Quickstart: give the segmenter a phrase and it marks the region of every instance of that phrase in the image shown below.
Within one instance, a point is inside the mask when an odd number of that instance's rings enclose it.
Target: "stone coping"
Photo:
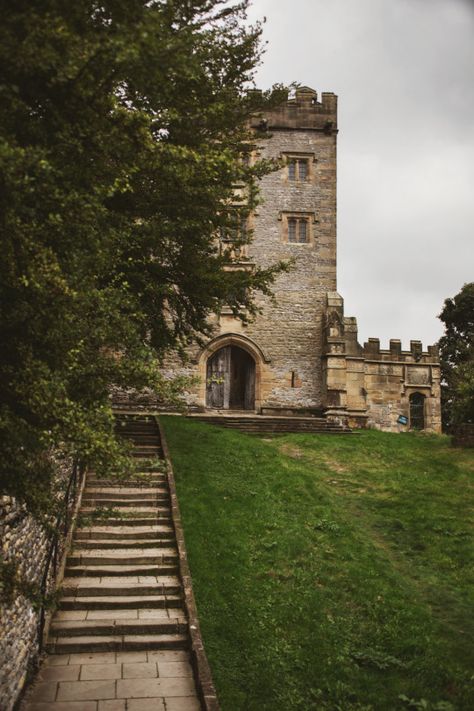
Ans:
[[[193,591],[191,574],[188,562],[183,530],[177,496],[174,474],[165,434],[158,417],[155,417],[160,433],[163,455],[167,464],[168,478],[170,494],[172,518],[175,530],[179,561],[179,565],[183,591],[184,603],[188,619],[191,644],[190,652],[197,690],[203,707],[203,711],[221,711],[212,677],[211,671],[204,648]]]

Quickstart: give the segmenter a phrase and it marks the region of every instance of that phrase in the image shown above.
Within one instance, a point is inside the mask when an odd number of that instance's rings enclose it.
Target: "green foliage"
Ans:
[[[247,127],[250,115],[282,97],[280,88],[265,96],[245,91],[259,58],[260,28],[244,24],[247,1],[235,4],[214,0],[133,0],[129,2],[76,0],[45,0],[39,4],[22,0],[1,4],[0,51],[0,211],[1,215],[0,314],[0,490],[15,496],[39,516],[48,511],[53,475],[50,453],[59,447],[102,471],[123,465],[125,453],[115,440],[108,396],[110,385],[152,389],[165,400],[176,399],[185,380],[166,381],[157,365],[168,349],[180,349],[209,332],[208,316],[226,302],[243,320],[254,314],[253,292],[267,290],[280,267],[248,271],[225,270],[229,259],[216,248],[216,233],[232,228],[236,213],[231,207],[235,183],[245,184],[248,203],[239,212],[251,211],[257,202],[256,179],[273,167],[264,161],[249,166],[239,159],[255,139]]]
[[[369,431],[347,436],[317,435],[288,435],[262,439],[176,417],[162,417],[172,458],[194,589],[206,649],[223,711],[272,711],[277,708],[298,711],[370,711],[416,709],[470,711],[474,705],[474,688],[472,683],[474,586],[471,507],[474,455],[471,450],[452,450],[446,437],[412,433],[400,435]]]
[[[474,422],[474,281],[464,285],[460,292],[454,297],[445,300],[443,309],[439,317],[445,325],[445,333],[439,342],[442,373],[442,393],[443,423],[447,429],[462,422]]]

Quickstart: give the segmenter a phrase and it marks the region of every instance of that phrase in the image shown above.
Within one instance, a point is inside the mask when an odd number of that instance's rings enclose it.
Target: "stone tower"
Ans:
[[[281,260],[292,261],[292,269],[278,277],[273,289],[275,301],[259,294],[256,301],[262,311],[251,324],[244,325],[224,309],[214,320],[214,335],[202,350],[194,346],[190,351],[190,364],[181,368],[170,362],[169,374],[199,375],[200,384],[187,395],[188,405],[198,410],[246,410],[265,415],[321,414],[352,426],[368,426],[397,431],[412,427],[440,432],[439,360],[435,346],[423,352],[420,342],[412,340],[409,351],[403,351],[399,341],[393,339],[388,350],[381,350],[377,339],[370,339],[363,347],[357,342],[357,319],[344,317],[343,300],[337,292],[336,185],[337,99],[333,93],[322,93],[320,102],[314,89],[300,86],[293,96],[276,108],[254,119],[253,127],[267,132],[268,140],[262,140],[254,157],[278,159],[282,167],[262,179],[260,187],[262,202],[250,219],[253,235],[252,244],[234,249],[230,240],[223,239],[223,247],[232,251],[236,268],[249,269],[255,264],[265,268]]]

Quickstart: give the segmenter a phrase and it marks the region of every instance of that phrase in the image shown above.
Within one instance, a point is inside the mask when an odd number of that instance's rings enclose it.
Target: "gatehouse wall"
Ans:
[[[379,338],[370,338],[362,347],[357,341],[357,320],[352,317],[344,317],[343,299],[336,293],[328,294],[328,307],[326,315],[325,334],[324,376],[326,391],[327,415],[355,427],[367,427],[396,432],[407,431],[415,426],[410,407],[410,397],[417,393],[423,396],[424,431],[441,432],[440,385],[440,367],[437,346],[429,346],[424,352],[420,341],[410,341],[410,350],[403,350],[399,339],[391,339],[389,349],[381,349]]]

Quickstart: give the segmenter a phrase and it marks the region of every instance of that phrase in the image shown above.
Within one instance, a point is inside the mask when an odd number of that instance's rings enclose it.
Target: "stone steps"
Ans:
[[[101,507],[97,507],[102,511],[101,515],[97,515],[97,508],[88,506],[81,508],[81,515],[87,518],[92,518],[94,523],[98,525],[102,523],[109,526],[114,525],[124,526],[137,525],[143,526],[145,521],[150,523],[150,525],[156,525],[157,523],[171,520],[169,507],[162,506],[158,507],[142,507],[134,508],[126,507],[122,509],[118,507],[110,507],[109,511]],[[133,521],[139,522],[134,525]]]
[[[73,565],[67,569],[68,577],[110,577],[115,576],[119,577],[128,576],[147,576],[170,575],[175,575],[178,569],[176,564],[167,564],[155,565],[151,564],[133,565],[107,565],[101,566],[97,564],[95,565]]]
[[[159,487],[114,487],[113,496],[117,498],[129,499],[133,499],[137,498],[141,500],[154,499],[160,494],[168,492],[165,484]],[[84,491],[84,495],[87,499],[88,497],[97,498],[109,498],[111,495],[110,487],[99,487],[101,488],[91,487],[90,483]]]
[[[64,580],[64,584],[62,588],[62,592],[65,597],[90,597],[99,596],[124,597],[143,595],[143,596],[164,595],[180,595],[180,584],[178,580],[174,582],[157,582],[154,584],[148,584],[137,582],[130,583],[120,582],[112,586],[104,584],[103,582],[97,583],[97,579],[93,578],[92,581],[87,578],[73,578]]]
[[[109,493],[108,497],[102,496],[96,496],[86,493],[84,494],[83,499],[84,503],[91,507],[111,508],[112,509],[117,508],[119,509],[124,508],[137,507],[143,509],[148,507],[152,504],[156,504],[169,501],[169,496],[168,492],[157,493],[154,497],[146,498],[119,497]]]
[[[212,415],[204,414],[187,416],[190,419],[230,429],[234,429],[251,434],[272,434],[301,433],[316,434],[320,433],[335,434],[346,434],[351,432],[348,428],[329,421],[321,417],[305,417],[295,416],[291,417],[275,416],[250,416]]]
[[[146,635],[165,634],[185,634],[187,625],[186,618],[182,616],[171,618],[160,618],[148,620],[138,620],[104,619],[77,621],[59,621],[51,625],[51,635],[56,638],[65,637],[95,636],[99,635],[112,636],[137,635],[142,634]]]
[[[59,610],[89,610],[144,609],[164,608],[165,609],[182,607],[182,600],[180,596],[176,595],[157,595],[119,595],[115,597],[109,595],[85,596],[80,596],[62,597],[59,603]]]
[[[169,546],[172,535],[167,535],[169,536],[151,539],[146,538],[139,540],[137,538],[133,539],[116,539],[112,540],[98,539],[80,539],[79,541],[82,549],[92,549],[96,550],[101,549],[115,549],[119,547],[122,549],[129,548],[133,549],[138,548],[143,549],[150,548],[165,547]]]
[[[144,473],[144,477],[141,479],[136,478],[122,479],[117,483],[117,481],[112,479],[101,479],[88,477],[87,481],[89,487],[100,488],[106,488],[119,486],[129,488],[138,488],[138,489],[150,487],[152,485],[166,485],[166,480],[165,475],[161,474],[148,475],[148,473]]]
[[[163,525],[140,526],[136,525],[130,527],[122,526],[118,531],[115,526],[96,526],[77,529],[75,538],[79,541],[94,539],[107,541],[131,539],[144,541],[142,540],[152,539],[158,536],[162,539],[167,538],[174,539],[174,531],[172,527]]]
[[[189,624],[185,613],[174,527],[171,512],[167,475],[156,471],[156,465],[140,463],[139,457],[154,458],[162,456],[158,430],[154,419],[143,418],[145,426],[124,428],[137,444],[134,451],[139,463],[139,470],[148,473],[140,483],[134,477],[102,479],[93,473],[89,474],[84,492],[72,549],[68,556],[58,608],[51,623],[46,649],[49,655],[40,676],[36,699],[34,687],[26,711],[61,707],[87,711],[117,708],[166,708],[200,708],[189,662]],[[159,669],[154,659],[179,659],[181,666],[187,665],[187,678],[175,679],[172,668],[166,680],[166,666]],[[73,702],[53,701],[67,684],[74,685]],[[159,688],[153,698],[142,698],[143,686],[154,681]],[[80,676],[68,676],[69,664],[82,664]],[[173,698],[166,700],[162,691],[168,683]],[[134,678],[122,676],[128,665]],[[175,697],[178,686],[183,699]],[[118,658],[128,660],[123,665]]]
[[[187,622],[181,609],[183,604],[181,582],[178,576],[178,557],[169,504],[168,482],[165,473],[151,471],[138,486],[134,479],[102,480],[93,473],[89,475],[83,495],[78,528],[75,534],[73,548],[67,558],[58,615],[52,621],[48,650],[55,653],[134,650],[139,649],[181,649],[187,645]],[[134,429],[135,453],[155,454],[161,452],[155,421],[148,421],[140,430]],[[140,614],[149,615],[152,619],[139,619]],[[128,610],[130,619],[122,619]]]
[[[104,578],[109,576],[101,576],[99,584],[96,578],[65,578],[61,593],[66,597],[128,597],[140,595],[179,595],[181,590],[181,586],[178,580],[172,581],[168,580],[164,581],[155,579],[154,583],[150,584],[138,582],[116,582],[112,585],[103,582]],[[124,581],[123,577],[119,580]]]
[[[153,565],[176,564],[178,559],[177,551],[174,549],[149,549],[145,552],[138,550],[132,555],[130,551],[126,549],[116,549],[112,555],[111,549],[103,551],[100,549],[82,550],[75,550],[72,554],[67,557],[67,564],[66,575],[68,572],[69,568],[78,565],[86,565],[90,566],[97,565],[101,566],[132,565]]]
[[[145,634],[117,636],[104,635],[100,636],[64,637],[57,638],[51,637],[46,646],[46,650],[52,654],[86,653],[90,654],[102,652],[118,652],[148,650],[163,650],[186,649],[188,645],[188,635],[174,632],[170,634],[145,635]]]

